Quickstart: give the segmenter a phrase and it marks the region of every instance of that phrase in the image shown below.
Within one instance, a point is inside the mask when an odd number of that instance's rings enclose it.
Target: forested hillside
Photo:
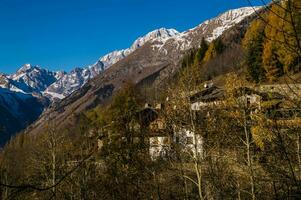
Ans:
[[[275,81],[277,78],[286,74],[290,74],[300,72],[300,57],[301,17],[301,13],[300,9],[301,3],[300,1],[290,1],[286,2],[285,1],[269,6],[269,12],[263,15],[260,15],[259,19],[254,21],[251,25],[246,34],[243,43],[246,50],[246,62],[249,79],[257,82],[268,81]]]
[[[213,41],[209,41],[203,38],[197,46],[188,50],[182,58],[179,69],[162,84],[148,85],[142,81],[132,82],[128,80],[123,82],[123,87],[114,94],[111,100],[101,104],[91,106],[81,112],[75,112],[81,104],[74,108],[72,115],[75,121],[62,128],[54,122],[44,121],[46,125],[40,132],[26,132],[18,135],[7,144],[1,153],[0,176],[0,196],[4,199],[164,199],[286,199],[301,199],[301,154],[300,150],[301,124],[301,85],[294,75],[300,73],[301,45],[301,0],[275,1],[256,14],[251,23],[235,26]]]

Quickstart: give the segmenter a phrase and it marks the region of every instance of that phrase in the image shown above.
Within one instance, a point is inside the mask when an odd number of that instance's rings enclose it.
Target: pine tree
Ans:
[[[208,62],[210,60],[223,52],[225,47],[221,39],[219,38],[217,39],[210,43],[210,44],[207,51],[206,52],[206,53],[203,60],[205,61],[203,62]]]
[[[262,21],[257,20],[252,23],[250,27],[247,31],[244,38],[243,43],[243,45],[246,50],[246,58],[247,72],[248,76],[252,81],[259,82],[264,80],[265,78],[265,71],[262,65],[263,41],[264,43],[264,25]]]
[[[213,40],[214,45],[217,55],[222,53],[225,47],[225,46],[220,38],[216,39],[214,42]]]
[[[182,60],[182,66],[183,68],[191,66],[194,62],[195,58],[195,50],[192,50],[190,51],[186,54]]]
[[[273,81],[284,73],[283,65],[281,61],[281,56],[279,56],[279,51],[284,47],[282,43],[276,42],[274,41],[281,41],[281,38],[283,34],[277,27],[280,27],[283,22],[279,16],[280,15],[281,16],[282,15],[281,10],[282,9],[275,5],[271,8],[272,11],[268,13],[267,20],[270,25],[265,27],[265,37],[266,37],[264,45],[263,57],[263,61],[264,67],[267,73],[266,75],[268,80]]]
[[[201,44],[199,49],[198,49],[194,59],[194,64],[196,65],[202,62],[205,56],[206,52],[208,49],[208,45],[205,39],[203,37],[201,43]]]
[[[301,4],[299,0],[291,0],[284,3],[287,4],[282,6],[286,8],[286,10],[281,9],[281,13],[282,18],[280,18],[281,24],[281,28],[283,29],[283,33],[278,35],[278,39],[284,43],[280,46],[277,51],[284,66],[284,70],[287,72],[293,70],[296,72],[299,71],[299,65],[301,54],[301,10],[300,8]]]

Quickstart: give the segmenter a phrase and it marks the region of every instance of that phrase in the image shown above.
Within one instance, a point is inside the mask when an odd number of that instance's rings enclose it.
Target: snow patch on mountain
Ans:
[[[48,91],[48,90],[45,91],[41,93],[45,96],[47,96],[53,99],[64,99],[65,97],[65,95],[60,94]]]
[[[101,58],[100,58],[98,62],[102,62],[104,65],[106,69],[107,67],[112,65],[116,63],[120,60],[124,58],[130,54],[131,53],[129,49],[125,49],[125,50],[114,51],[106,55]]]

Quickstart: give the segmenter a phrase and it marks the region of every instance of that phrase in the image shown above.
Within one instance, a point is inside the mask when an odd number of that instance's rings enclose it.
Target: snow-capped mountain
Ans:
[[[80,88],[91,79],[106,69],[123,59],[136,50],[141,47],[148,42],[160,41],[164,41],[173,37],[180,34],[176,30],[170,29],[160,28],[149,33],[142,37],[140,37],[136,40],[134,42],[130,48],[122,50],[112,52],[100,58],[94,65],[83,68],[77,68],[73,70],[69,73],[65,75],[50,86],[43,92],[46,95],[51,98],[57,98],[61,99],[69,95]]]
[[[40,66],[33,66],[29,64],[26,64],[20,68],[15,74],[10,75],[6,75],[2,74],[0,77],[0,87],[3,88],[9,89],[9,90],[28,94],[33,93],[39,93],[44,90],[49,86],[56,81],[57,81],[60,76],[59,73],[53,72],[50,71],[39,67]]]
[[[161,28],[150,32],[144,36],[140,37],[136,40],[135,41],[130,48],[124,50],[114,51],[100,58],[99,61],[103,62],[106,67],[108,67],[116,63],[127,56],[131,53],[133,52],[144,45],[145,43],[155,41],[164,41],[168,39],[172,38],[180,34],[177,30],[173,29],[171,29]]]
[[[182,57],[189,49],[198,47],[203,37],[208,41],[212,41],[234,26],[237,32],[244,30],[235,27],[247,27],[249,22],[255,17],[250,17],[250,20],[244,20],[260,8],[242,8],[229,11],[213,19],[208,20],[194,28],[181,33],[173,29],[168,29],[162,28],[151,32],[135,40],[129,48],[122,50],[112,52],[100,58],[95,64],[82,68],[76,68],[68,73],[64,72],[52,72],[33,65],[27,64],[23,66],[14,74],[8,75],[0,74],[0,117],[3,123],[0,122],[0,128],[3,127],[8,130],[8,134],[12,134],[24,128],[40,116],[36,124],[38,133],[40,125],[42,127],[45,119],[60,122],[64,121],[68,118],[72,118],[74,112],[80,112],[86,109],[102,103],[106,100],[116,91],[122,87],[122,84],[129,80],[135,84],[139,84],[147,80],[148,84],[155,84],[155,81],[161,82],[166,77],[170,76],[177,71]],[[44,108],[47,108],[49,104],[49,99],[54,101],[57,99],[63,99],[54,104],[41,114]],[[18,126],[14,127],[14,121],[19,122]],[[35,114],[30,116],[31,110]]]
[[[176,34],[172,37],[168,39],[152,44],[153,50],[158,50],[167,54],[172,52],[169,51],[185,51],[193,47],[198,47],[201,37],[210,42],[216,39],[220,36],[227,30],[239,23],[244,19],[263,7],[257,6],[259,7],[245,7],[237,9],[230,10],[212,19],[204,21],[204,22],[193,28],[178,34]],[[171,45],[174,48],[170,48]]]
[[[216,18],[212,20],[209,20],[203,23],[203,24],[207,24],[213,21],[218,25],[213,31],[211,36],[207,38],[207,42],[208,40],[209,42],[215,39],[221,35],[224,31],[232,27],[236,24],[240,22],[246,17],[252,14],[258,10],[262,8],[260,7],[243,7],[245,8],[234,9],[229,11],[222,14]]]
[[[45,95],[51,98],[55,98],[62,99],[66,96],[70,94],[84,85],[87,81],[99,74],[102,68],[97,68],[90,67],[86,68],[76,68],[69,73],[64,75],[53,84],[46,89],[43,93]]]
[[[204,37],[209,42],[219,37],[222,33],[241,21],[248,16],[252,14],[261,7],[245,7],[243,8],[235,9],[224,13],[213,19],[205,21],[196,27],[187,31],[181,33],[174,29],[161,28],[150,32],[144,36],[135,40],[131,47],[123,50],[114,51],[100,58],[94,65],[84,68],[74,70],[67,74],[49,87],[44,93],[45,94],[52,98],[64,98],[80,88],[91,79],[103,71],[115,64],[146,44],[151,42],[153,50],[162,52],[166,55],[173,52],[184,51],[197,46],[201,38],[199,37],[195,37],[195,35]]]
[[[9,89],[12,91],[27,93],[38,93],[46,96],[51,99],[62,99],[69,95],[80,88],[90,80],[108,68],[125,58],[138,49],[148,43],[152,44],[152,50],[162,52],[166,55],[175,52],[184,51],[197,46],[200,39],[200,35],[205,38],[209,42],[219,37],[224,31],[229,29],[260,8],[260,7],[246,7],[228,11],[213,19],[205,21],[196,27],[187,31],[180,33],[174,29],[161,28],[150,32],[144,36],[136,39],[130,47],[126,49],[114,51],[102,57],[94,64],[90,66],[82,68],[76,68],[69,73],[63,72],[53,72],[43,69],[38,66],[34,66],[27,64],[21,67],[15,74],[7,76],[3,75],[0,75],[0,87]]]

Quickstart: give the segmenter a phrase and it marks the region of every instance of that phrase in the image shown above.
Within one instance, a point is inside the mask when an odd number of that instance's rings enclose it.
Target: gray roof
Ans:
[[[195,94],[190,97],[190,100],[192,103],[197,102],[201,102],[199,101],[206,102],[214,101],[225,98],[224,97],[224,93],[225,94],[224,90],[215,86],[211,86],[213,87],[207,88]]]

